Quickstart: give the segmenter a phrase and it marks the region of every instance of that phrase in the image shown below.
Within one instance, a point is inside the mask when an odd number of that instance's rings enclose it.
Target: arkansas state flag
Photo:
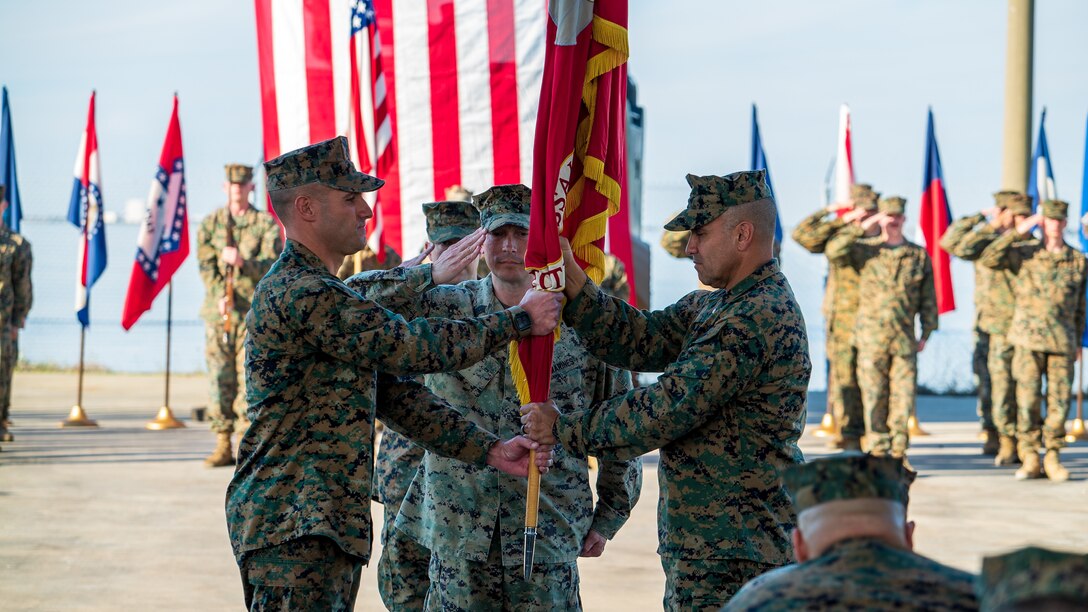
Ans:
[[[157,169],[148,198],[146,216],[138,237],[137,251],[122,316],[122,326],[128,331],[143,313],[150,309],[154,299],[169,282],[189,253],[188,225],[182,141],[178,116],[178,100],[175,94],[172,115]]]
[[[955,306],[949,254],[939,247],[939,241],[951,222],[951,214],[943,181],[943,174],[935,135],[933,115],[931,109],[928,113],[926,154],[920,217],[920,225],[925,239],[926,249],[932,261],[935,288],[939,315],[954,310]]]

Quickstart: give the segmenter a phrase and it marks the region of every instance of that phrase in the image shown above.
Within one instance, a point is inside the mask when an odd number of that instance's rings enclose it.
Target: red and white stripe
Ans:
[[[543,0],[374,0],[379,29],[372,59],[380,55],[380,74],[374,62],[365,60],[370,48],[357,36],[355,57],[360,94],[366,94],[366,83],[374,82],[370,104],[360,98],[360,123],[367,146],[359,152],[361,168],[369,168],[388,183],[379,193],[383,240],[403,255],[416,253],[426,238],[421,203],[442,199],[447,188],[457,183],[477,192],[499,183],[530,182],[534,128],[543,67],[546,12]],[[266,160],[298,147],[355,130],[351,115],[352,54],[350,36],[350,0],[255,0]],[[381,75],[384,79],[384,101],[391,140],[383,150],[381,110]],[[368,130],[367,117],[376,117]]]
[[[846,205],[851,201],[851,186],[855,183],[852,155],[850,108],[844,103],[840,108],[838,134],[838,139],[834,179],[834,188],[832,203]]]

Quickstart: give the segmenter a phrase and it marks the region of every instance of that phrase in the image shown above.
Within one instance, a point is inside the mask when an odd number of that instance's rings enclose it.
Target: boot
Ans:
[[[1069,479],[1069,471],[1060,463],[1059,456],[1059,451],[1056,449],[1051,449],[1046,451],[1044,459],[1044,470],[1048,479],[1054,482],[1063,482]]]
[[[1028,451],[1021,454],[1022,465],[1015,473],[1016,480],[1036,479],[1041,477],[1042,473],[1039,459],[1038,452],[1034,451]]]
[[[840,448],[845,451],[861,451],[861,442],[859,438],[843,438]]]
[[[10,431],[5,428],[0,427],[0,441],[5,442],[10,442],[14,441],[14,438]]]
[[[999,438],[996,432],[991,430],[986,430],[984,433],[985,436],[982,448],[982,454],[988,456],[996,456],[999,451]]]
[[[839,436],[834,436],[836,437],[829,438],[825,446],[829,449],[840,449],[844,448],[845,440]]]
[[[1001,436],[999,440],[999,448],[994,461],[995,466],[1001,466],[1012,465],[1018,463],[1019,459],[1016,454],[1015,441],[1012,437],[1006,436]]]
[[[231,442],[231,432],[217,433],[217,446],[214,452],[204,460],[207,467],[220,467],[235,465],[235,459],[232,453]]]

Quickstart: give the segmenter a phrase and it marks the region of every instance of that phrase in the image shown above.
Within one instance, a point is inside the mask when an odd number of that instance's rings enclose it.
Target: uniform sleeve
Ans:
[[[829,214],[826,210],[821,209],[801,221],[794,229],[791,235],[794,240],[811,253],[818,254],[824,252],[829,239],[845,225],[841,219],[835,216],[828,219]]]
[[[922,250],[924,258],[923,267],[923,277],[921,287],[921,297],[919,317],[921,324],[921,340],[926,341],[934,330],[938,330],[938,307],[931,258]]]
[[[1022,262],[1016,249],[1011,246],[1021,236],[1014,230],[1004,233],[983,250],[979,258],[980,263],[990,268],[1010,270],[1017,274]]]
[[[432,264],[424,264],[410,268],[398,267],[387,270],[366,271],[349,277],[345,282],[351,288],[359,292],[363,297],[375,301],[383,307],[408,317],[426,316],[421,307],[420,295],[435,287],[432,278]]]
[[[1001,235],[988,224],[982,224],[975,227],[972,231],[965,235],[958,245],[956,252],[949,252],[953,255],[967,261],[978,261],[985,249],[997,239]]]
[[[276,305],[278,311],[286,313],[285,320],[300,326],[299,335],[324,353],[363,369],[372,369],[400,375],[461,370],[475,363],[519,337],[513,321],[514,315],[522,310],[518,307],[477,318],[462,320],[417,318],[410,321],[362,297],[339,282],[334,283],[328,280],[307,278],[299,281],[279,298],[289,303]]]
[[[259,253],[254,258],[245,260],[241,269],[242,274],[256,282],[260,280],[269,270],[275,262],[283,248],[282,234],[278,224],[268,218],[267,225],[261,237]]]
[[[642,467],[640,458],[634,458],[627,460],[601,459],[598,464],[596,486],[597,500],[591,525],[591,529],[611,540],[630,517],[632,511],[640,496],[642,485]],[[625,394],[632,389],[630,372],[613,368],[600,364],[605,371],[603,376],[597,378],[600,382],[593,398],[593,403],[606,400],[619,394]]]
[[[734,316],[724,322],[719,333],[707,341],[689,346],[674,364],[669,366],[654,385],[637,388],[625,394],[597,404],[589,409],[561,416],[556,422],[556,437],[561,444],[580,453],[611,459],[634,458],[672,442],[713,418],[751,383],[762,367],[766,352],[765,340],[752,317]]]
[[[952,255],[962,259],[966,259],[960,247],[964,240],[978,224],[986,220],[984,216],[980,213],[960,218],[952,223],[945,232],[940,241],[940,248]]]
[[[499,439],[494,435],[485,431],[466,419],[446,402],[416,380],[407,377],[399,378],[379,371],[377,382],[377,414],[382,421],[420,446],[439,455],[472,464],[482,465],[486,463],[488,449]]]
[[[23,328],[33,302],[32,271],[32,252],[30,243],[24,240],[20,245],[16,253],[16,261],[13,267],[13,280],[14,302],[12,313],[12,327]]]
[[[845,226],[828,241],[825,253],[831,265],[839,266],[860,265],[862,257],[859,246],[857,241],[865,234],[861,228],[853,225]]]
[[[222,288],[224,281],[219,265],[219,251],[211,244],[213,229],[217,215],[213,214],[203,220],[198,231],[197,240],[197,256],[199,272],[207,292],[216,294],[212,297],[222,297]]]
[[[683,343],[694,305],[705,292],[693,292],[668,308],[658,311],[641,311],[621,300],[607,295],[588,279],[583,289],[564,309],[564,321],[574,328],[591,354],[609,364],[620,368],[638,371],[661,371],[674,360]]]

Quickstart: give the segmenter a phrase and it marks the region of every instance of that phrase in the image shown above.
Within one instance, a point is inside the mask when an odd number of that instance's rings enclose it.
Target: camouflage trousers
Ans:
[[[1000,436],[1015,437],[1016,433],[1017,414],[1016,385],[1012,370],[1014,348],[1003,335],[989,334],[987,367],[991,386],[991,407],[993,427]]]
[[[974,339],[974,348],[972,357],[972,367],[977,387],[977,406],[976,411],[980,419],[980,425],[984,431],[996,431],[992,408],[992,387],[988,361],[990,346],[990,334],[976,328],[973,333]]]
[[[718,611],[751,579],[775,568],[775,565],[742,559],[691,559],[662,557],[661,561],[666,575],[665,593],[663,602],[665,612],[685,612]]]
[[[828,333],[827,350],[831,377],[827,399],[831,403],[836,422],[839,426],[841,437],[851,439],[860,439],[865,433],[862,398],[857,376],[858,354],[848,335],[832,328]]]
[[[402,532],[395,530],[393,526],[399,509],[389,504],[385,504],[385,518],[381,536],[382,549],[377,568],[377,577],[379,593],[387,609],[394,612],[423,610],[429,584],[428,574],[430,561],[430,551]]]
[[[502,564],[497,537],[492,540],[487,562],[479,562],[456,558],[443,558],[432,552],[429,568],[430,587],[427,593],[425,608],[428,612],[499,612],[506,610],[545,612],[581,611],[577,562],[534,565],[531,581],[523,581],[523,569],[521,565],[507,567]]]
[[[865,422],[868,435],[869,451],[875,454],[904,454],[909,445],[908,420],[914,409],[916,394],[916,381],[917,377],[916,354],[904,355],[893,354],[885,347],[864,347],[859,352],[858,374],[865,410]]]
[[[211,430],[216,433],[233,433],[236,419],[245,424],[247,420],[246,411],[244,358],[245,321],[242,315],[235,324],[229,342],[222,341],[224,334],[222,320],[211,323],[206,322],[206,356],[209,379],[209,401],[207,414],[211,422]]]
[[[1019,453],[1037,452],[1044,443],[1047,450],[1064,448],[1065,424],[1071,402],[1074,358],[1069,355],[1038,352],[1017,346],[1014,350],[1013,372],[1016,382],[1016,393],[1018,409],[1017,444]],[[1047,383],[1046,398],[1047,413],[1044,421],[1042,415],[1042,379],[1045,375]]]
[[[242,554],[238,559],[247,610],[252,612],[313,610],[352,612],[361,579],[362,559],[346,553],[330,538],[308,536]]]
[[[14,369],[18,359],[18,338],[12,338],[10,332],[6,333],[0,332],[0,429],[4,428],[4,421],[10,420],[10,403]],[[5,325],[0,325],[0,331],[8,327]]]

